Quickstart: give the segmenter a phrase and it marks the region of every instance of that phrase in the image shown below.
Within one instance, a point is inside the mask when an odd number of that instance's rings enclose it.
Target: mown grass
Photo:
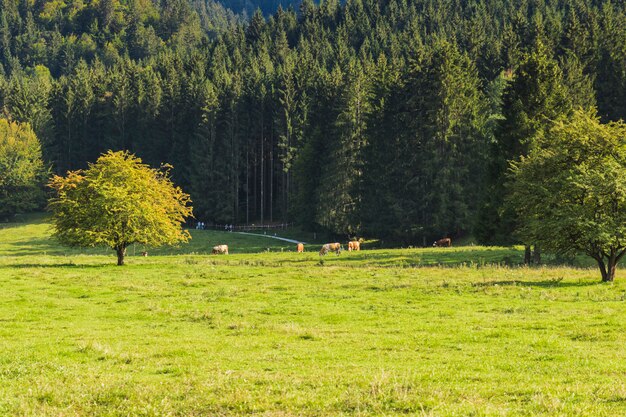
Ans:
[[[550,267],[532,269],[513,266],[521,255],[520,249],[480,247],[367,251],[326,256],[322,266],[315,252],[240,253],[228,256],[199,255],[199,247],[170,249],[179,256],[130,257],[127,267],[115,267],[112,254],[67,252],[45,237],[46,223],[41,222],[0,229],[0,415],[65,416],[222,416],[239,415],[288,416],[350,415],[495,416],[616,416],[626,414],[626,371],[625,350],[626,277],[619,271],[615,285],[601,284],[595,269]],[[241,251],[255,251],[255,241],[241,242]]]

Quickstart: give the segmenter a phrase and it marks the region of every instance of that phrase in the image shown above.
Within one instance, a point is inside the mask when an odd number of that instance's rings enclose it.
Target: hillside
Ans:
[[[423,246],[442,237],[474,236],[483,244],[515,244],[515,214],[505,207],[507,164],[525,154],[554,121],[570,117],[575,108],[587,108],[605,122],[626,119],[626,3],[585,0],[574,2],[503,0],[466,1],[456,0],[379,1],[372,0],[305,2],[296,10],[279,10],[268,18],[259,13],[244,21],[213,1],[165,0],[161,2],[114,0],[75,3],[0,1],[0,106],[5,117],[31,123],[43,146],[44,158],[56,174],[84,167],[108,149],[133,151],[149,165],[172,164],[173,180],[192,196],[195,217],[210,224],[295,223],[306,230],[381,239],[406,246]]]
[[[307,263],[313,265],[319,263],[318,251],[325,240],[315,240],[311,234],[297,230],[277,231],[278,235],[306,242],[305,253],[294,258],[295,244],[278,240],[259,232],[259,236],[222,231],[189,229],[192,237],[188,243],[175,246],[152,248],[138,245],[128,248],[129,255],[136,261],[151,261],[153,257],[181,255],[209,255],[213,246],[220,244],[228,244],[230,254],[247,254],[241,257],[234,257],[235,263],[245,263],[245,259],[249,258],[256,262],[275,265],[295,262],[299,264]],[[381,267],[403,265],[411,267],[421,266],[444,265],[454,266],[472,263],[485,265],[494,264],[519,265],[522,261],[522,252],[519,248],[462,246],[450,248],[400,249],[370,250],[372,246],[377,246],[377,242],[365,242],[362,252],[350,253],[346,251],[345,241],[343,256],[328,255],[324,260],[336,265],[350,265],[355,264],[377,266]],[[56,262],[60,259],[77,259],[88,263],[99,262],[108,263],[107,258],[112,259],[114,252],[108,248],[73,248],[62,246],[51,237],[52,226],[47,215],[39,214],[20,217],[20,222],[0,224],[0,256],[8,257],[19,263],[34,258],[39,258],[48,262]],[[214,262],[230,263],[232,257],[213,257]],[[149,258],[145,259],[140,254],[148,250]]]

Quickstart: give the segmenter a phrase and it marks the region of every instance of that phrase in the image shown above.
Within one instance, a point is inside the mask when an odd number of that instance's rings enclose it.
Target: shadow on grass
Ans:
[[[0,231],[4,229],[11,229],[21,227],[25,225],[24,223],[6,222],[0,222]]]
[[[9,248],[2,251],[4,255],[11,256],[23,256],[52,255],[73,255],[94,252],[94,250],[88,250],[76,248],[65,247],[61,246],[52,239],[50,238],[32,238],[27,240],[12,242]]]
[[[30,214],[18,214],[9,219],[0,219],[0,230],[4,229],[8,229],[26,226],[32,224],[37,224],[48,223],[49,219],[49,215],[46,213],[34,213]]]
[[[604,283],[601,280],[593,281],[563,282],[563,279],[549,279],[551,280],[535,281],[505,280],[480,282],[472,283],[473,286],[478,287],[510,286],[532,287],[545,288],[583,287],[600,285]]]
[[[21,240],[13,241],[0,248],[0,255],[20,257],[45,255],[56,256],[91,255],[114,255],[114,250],[104,247],[87,248],[63,246],[51,237],[33,237]],[[140,245],[127,247],[128,256],[136,256],[146,249],[151,255],[160,256],[199,255],[210,255],[213,245],[220,243],[216,240],[210,244],[204,244],[193,240],[188,244],[173,246],[167,246],[156,248]],[[290,248],[295,251],[295,247],[283,245],[252,245],[248,243],[239,245],[228,242],[232,254],[255,254],[269,251],[273,253],[289,253]]]
[[[342,254],[340,258],[328,255],[324,261],[334,261],[338,264],[364,263],[377,266],[388,266],[412,268],[419,267],[458,267],[469,266],[473,267],[494,266],[501,266],[514,267],[523,265],[523,254],[519,249],[511,248],[487,248],[477,249],[473,247],[458,247],[453,249],[437,249],[427,248],[391,250],[385,249],[377,251],[364,251]]]
[[[111,263],[107,264],[80,264],[69,262],[66,263],[51,264],[43,263],[29,263],[7,264],[0,264],[0,269],[17,269],[40,268],[63,268],[86,269],[93,269],[113,266],[117,266]]]

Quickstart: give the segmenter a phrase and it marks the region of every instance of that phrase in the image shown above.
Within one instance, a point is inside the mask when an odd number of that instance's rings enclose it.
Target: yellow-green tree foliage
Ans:
[[[44,173],[41,148],[39,141],[29,124],[12,122],[4,119],[0,119],[0,218],[12,216],[16,213],[34,209],[42,195],[40,186],[43,180]]]
[[[85,170],[69,171],[66,177],[54,176],[49,185],[56,191],[57,196],[50,200],[50,207],[54,215],[54,235],[61,243],[73,246],[107,246],[116,251],[119,265],[123,265],[126,248],[134,243],[157,246],[186,242],[190,237],[189,233],[182,229],[182,224],[192,213],[189,195],[173,184],[169,176],[169,165],[160,170],[150,168],[134,155],[124,151],[114,152],[110,150]]]

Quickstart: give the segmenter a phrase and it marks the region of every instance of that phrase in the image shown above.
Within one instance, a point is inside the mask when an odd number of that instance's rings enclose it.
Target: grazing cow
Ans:
[[[438,240],[433,243],[433,247],[451,247],[451,239],[449,238],[443,238]]]
[[[299,253],[303,253],[304,251],[304,245],[302,243],[298,243],[297,246],[297,252]]]
[[[142,253],[141,251],[141,256],[146,257],[148,256],[148,252],[147,251],[143,251]]]
[[[360,251],[360,242],[356,240],[354,241],[352,241],[348,242],[348,251]]]
[[[223,254],[228,255],[228,245],[217,245],[212,248],[212,254]]]
[[[339,255],[341,251],[341,247],[340,243],[328,243],[323,245],[319,253],[321,257],[325,255],[329,252],[335,252],[337,256]]]

